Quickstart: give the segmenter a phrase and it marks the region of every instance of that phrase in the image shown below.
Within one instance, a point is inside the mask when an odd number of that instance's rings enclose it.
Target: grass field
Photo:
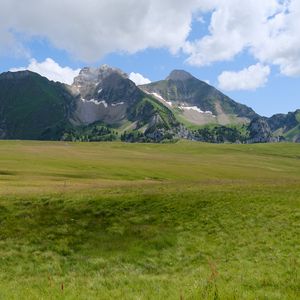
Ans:
[[[215,145],[187,142],[163,145],[111,143],[62,143],[2,141],[0,145],[0,299],[204,299],[300,299],[300,144],[235,145]]]

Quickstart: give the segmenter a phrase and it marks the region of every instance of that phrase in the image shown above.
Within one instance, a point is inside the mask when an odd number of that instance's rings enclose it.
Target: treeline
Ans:
[[[96,142],[103,141],[113,141],[120,140],[124,142],[135,143],[164,143],[173,142],[181,138],[210,143],[246,143],[249,139],[249,130],[247,125],[235,126],[230,127],[218,125],[214,126],[208,126],[193,130],[186,130],[177,131],[167,130],[163,128],[153,128],[144,132],[137,130],[126,131],[119,135],[118,132],[107,126],[100,123],[96,123],[87,126],[71,127],[62,134],[61,140],[66,141]]]
[[[170,142],[174,141],[174,134],[162,128],[151,131],[141,132],[136,130],[130,131],[125,131],[121,136],[121,141],[126,142],[134,143],[138,142],[143,143],[155,143]]]
[[[220,126],[214,126],[212,127],[206,127],[195,130],[192,131],[192,137],[194,140],[211,143],[245,143],[249,138],[249,134],[247,126],[234,127]]]
[[[74,127],[70,128],[63,133],[61,140],[66,141],[76,141],[89,142],[110,141],[114,141],[118,139],[118,133],[110,128],[102,124],[93,124],[86,126]]]

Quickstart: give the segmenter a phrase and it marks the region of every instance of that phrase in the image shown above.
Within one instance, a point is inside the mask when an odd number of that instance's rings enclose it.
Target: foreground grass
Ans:
[[[299,232],[300,214],[300,146],[291,144],[263,145],[212,145],[182,142],[174,145],[131,145],[116,143],[76,144],[26,142],[0,142],[0,299],[223,299],[298,299],[300,291],[299,257],[300,249]]]

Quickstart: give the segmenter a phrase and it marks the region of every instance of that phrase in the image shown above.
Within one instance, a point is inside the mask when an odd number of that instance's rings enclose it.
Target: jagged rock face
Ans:
[[[83,98],[87,98],[93,95],[96,91],[99,86],[103,81],[105,79],[111,75],[113,74],[117,74],[124,78],[128,78],[127,74],[116,68],[113,68],[109,66],[105,65],[102,66],[98,68],[91,68],[87,67],[82,69],[77,77],[74,78],[74,81],[72,86]]]
[[[72,118],[73,125],[89,124],[99,122],[119,127],[129,123],[133,124],[134,129],[141,128],[148,128],[150,122],[153,126],[168,127],[175,125],[175,118],[171,111],[150,96],[146,94],[140,89],[129,79],[127,75],[120,70],[109,67],[105,65],[97,69],[86,68],[82,70],[77,78],[75,78],[72,89],[77,98],[76,104],[77,108]],[[160,116],[155,119],[155,115],[164,114],[164,119]]]
[[[290,112],[287,114],[277,114],[267,119],[269,125],[271,129],[274,133],[275,134],[283,139],[287,140],[285,141],[295,142],[299,141],[300,131],[300,110],[296,110],[295,112]]]
[[[80,72],[79,76],[74,79],[72,89],[77,95],[77,108],[73,118],[74,123],[89,124],[99,121],[109,124],[119,124],[126,120],[127,116],[127,108],[141,97],[142,92],[137,88],[133,82],[129,80],[127,74],[123,73],[121,70],[112,68],[105,65],[97,69],[85,68]]]
[[[268,119],[268,123],[272,131],[279,130],[277,129],[282,128],[284,133],[286,131],[287,131],[293,128],[299,124],[299,123],[296,117],[299,112],[300,114],[300,110],[299,110],[295,112],[291,112],[287,114],[277,114]]]
[[[147,130],[151,130],[153,128],[158,128],[164,125],[164,123],[162,119],[159,114],[157,114],[153,116],[148,125],[148,126]]]
[[[273,142],[277,142],[278,140],[277,138],[273,137],[271,129],[266,119],[262,118],[256,118],[250,123],[249,127],[250,137],[249,142],[252,143],[262,143]]]

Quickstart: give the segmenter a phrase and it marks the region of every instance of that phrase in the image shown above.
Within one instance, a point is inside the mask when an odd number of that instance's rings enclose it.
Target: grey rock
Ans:
[[[271,129],[266,119],[264,118],[258,117],[260,118],[256,118],[250,123],[249,127],[250,137],[248,141],[248,143],[259,143],[278,142],[279,138],[273,136]]]

